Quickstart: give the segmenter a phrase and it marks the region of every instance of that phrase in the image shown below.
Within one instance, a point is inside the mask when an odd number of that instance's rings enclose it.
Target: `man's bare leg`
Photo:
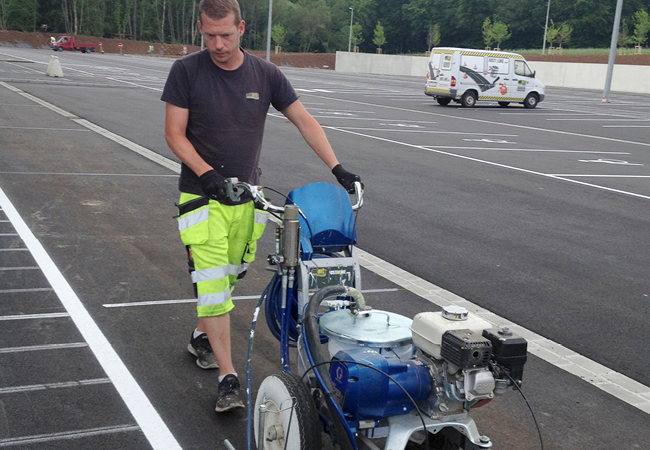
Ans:
[[[198,331],[206,332],[213,351],[217,359],[220,369],[220,374],[223,375],[236,372],[233,366],[231,355],[230,317],[229,313],[219,316],[199,318]]]

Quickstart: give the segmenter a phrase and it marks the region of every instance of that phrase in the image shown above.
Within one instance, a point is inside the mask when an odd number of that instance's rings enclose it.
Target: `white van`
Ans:
[[[432,48],[426,82],[425,94],[434,97],[440,105],[448,105],[451,101],[460,102],[463,107],[473,107],[477,100],[489,100],[496,101],[504,108],[512,102],[522,103],[527,108],[534,108],[545,98],[545,86],[537,79],[525,60],[521,55],[513,53],[459,48],[441,48]]]

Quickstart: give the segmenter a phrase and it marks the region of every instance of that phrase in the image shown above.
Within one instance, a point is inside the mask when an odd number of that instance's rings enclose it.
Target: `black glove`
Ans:
[[[199,179],[203,192],[210,198],[219,201],[224,201],[228,198],[227,193],[227,184],[226,180],[213,169],[206,172],[199,177]]]
[[[338,181],[346,191],[350,193],[354,193],[354,182],[361,182],[361,178],[357,175],[347,171],[343,168],[341,164],[337,164],[332,170],[333,175],[334,174]],[[363,189],[363,182],[362,187]]]

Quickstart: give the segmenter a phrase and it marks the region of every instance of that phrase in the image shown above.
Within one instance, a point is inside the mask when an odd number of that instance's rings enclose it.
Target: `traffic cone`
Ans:
[[[58,58],[59,57],[51,55],[49,63],[46,72],[47,77],[48,76],[55,77],[64,77],[64,75]]]

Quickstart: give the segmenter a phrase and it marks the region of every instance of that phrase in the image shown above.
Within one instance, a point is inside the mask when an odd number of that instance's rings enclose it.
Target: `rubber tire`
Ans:
[[[443,106],[447,106],[451,101],[451,99],[449,98],[445,98],[437,97],[436,100],[439,105]]]
[[[258,450],[283,450],[285,446],[285,439],[279,439],[272,441],[265,439],[262,447],[258,441],[259,433],[259,408],[263,401],[267,407],[265,418],[265,429],[274,421],[276,425],[281,425],[286,436],[287,428],[290,427],[286,450],[306,450],[321,449],[321,434],[322,426],[318,418],[315,403],[308,388],[299,377],[291,373],[280,373],[266,378],[260,386],[255,403],[254,416],[254,436]],[[290,406],[291,398],[296,398],[292,414]],[[280,415],[276,412],[282,409]]]
[[[500,105],[498,106],[502,107],[506,107],[511,103],[509,102],[501,101],[497,103]]]
[[[536,93],[530,93],[525,99],[523,103],[525,108],[530,109],[532,109],[536,107],[539,101],[539,99]]]
[[[473,91],[467,91],[461,98],[461,105],[468,108],[473,107],[476,105],[477,97],[476,93]]]

